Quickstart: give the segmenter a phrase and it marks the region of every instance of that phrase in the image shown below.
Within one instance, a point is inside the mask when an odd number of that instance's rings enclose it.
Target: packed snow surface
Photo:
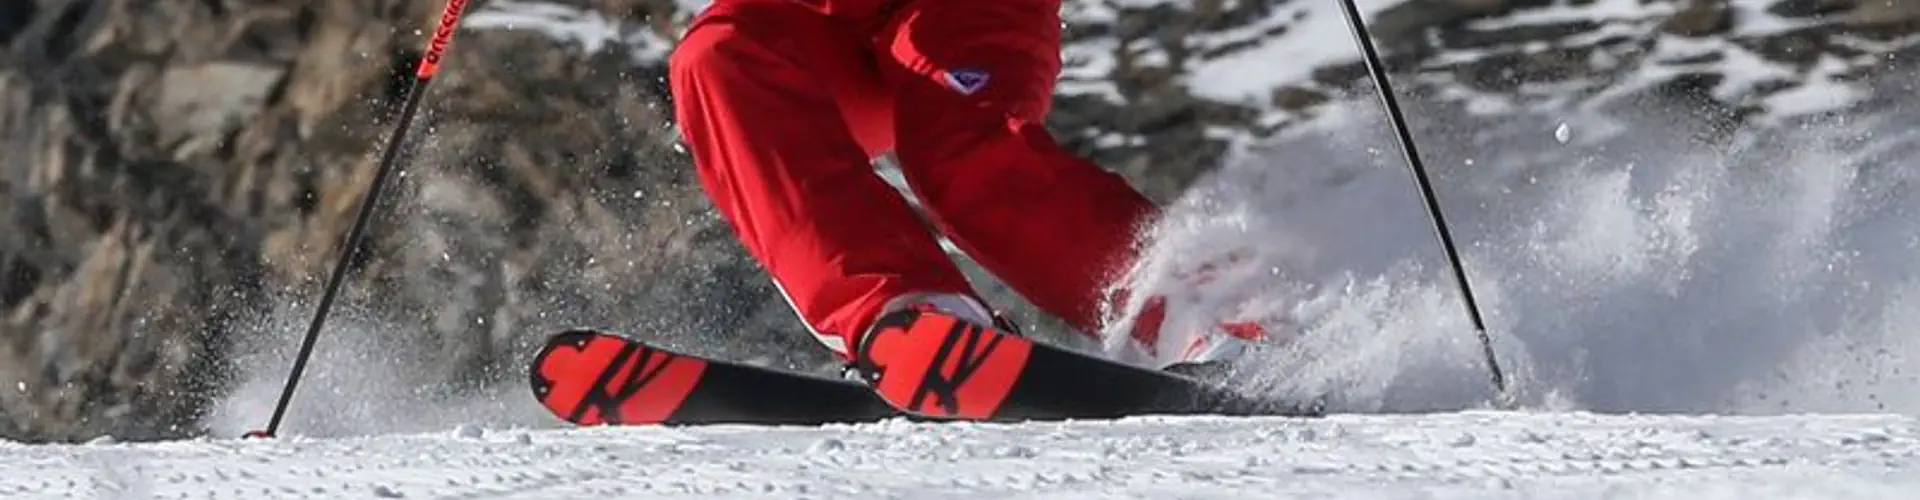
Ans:
[[[0,446],[0,498],[474,498],[507,499],[622,498],[1455,498],[1894,499],[1920,489],[1920,421],[1893,416],[1622,416],[1469,412],[1426,416],[1336,416],[1317,420],[1143,417],[1110,422],[1035,423],[1016,425],[882,423],[818,428],[598,428],[563,430],[489,430],[467,426],[440,433],[330,439],[212,440],[142,444]]]

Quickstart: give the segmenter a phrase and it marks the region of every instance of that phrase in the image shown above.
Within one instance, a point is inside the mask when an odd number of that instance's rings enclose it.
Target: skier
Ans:
[[[715,0],[689,27],[670,59],[670,85],[678,124],[706,193],[818,340],[847,361],[876,318],[901,308],[923,307],[1012,332],[1014,327],[987,307],[905,199],[873,171],[871,160],[891,151],[932,224],[968,255],[1034,304],[1090,336],[1098,331],[1106,284],[1135,257],[1135,234],[1157,216],[1157,208],[1119,176],[1065,150],[1042,128],[1061,63],[1061,0]],[[1209,347],[1236,346],[1262,335],[1255,326],[1243,324],[1196,337]],[[1191,349],[1154,358],[1155,368],[1216,360],[1236,349]],[[1156,337],[1162,301],[1151,301],[1131,333],[1145,346]]]

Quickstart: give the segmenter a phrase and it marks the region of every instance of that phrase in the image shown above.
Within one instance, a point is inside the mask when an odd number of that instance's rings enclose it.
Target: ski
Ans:
[[[874,396],[872,391],[858,382],[767,368],[676,352],[612,333],[590,330],[571,330],[552,335],[530,364],[532,392],[542,405],[560,419],[578,425],[696,425],[723,424],[812,425],[874,421],[899,416],[898,412]]]
[[[1176,373],[1146,369],[1074,352],[934,312],[905,311],[881,317],[873,334],[860,346],[856,370],[867,383],[758,366],[673,351],[615,333],[592,330],[570,330],[552,335],[528,366],[535,398],[556,417],[577,425],[684,425],[739,424],[812,425],[867,422],[888,419],[1010,421],[1117,418],[1153,414],[1271,415],[1318,416],[1319,408],[1260,400]]]
[[[1319,406],[1263,400],[1176,373],[1144,368],[1071,351],[936,312],[906,310],[881,317],[873,334],[860,345],[856,366],[879,396],[900,411],[931,419],[1007,421],[1066,419],[1103,419],[1152,414],[1269,415],[1320,416]]]

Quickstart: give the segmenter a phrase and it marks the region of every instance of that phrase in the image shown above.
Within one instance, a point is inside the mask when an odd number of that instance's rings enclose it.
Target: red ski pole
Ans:
[[[247,437],[275,437],[316,341],[344,279],[348,265],[358,249],[366,226],[377,206],[378,196],[397,161],[398,153],[428,85],[436,74],[455,33],[464,9],[470,0],[447,0],[438,24],[418,65],[416,77],[408,88],[403,110],[378,165],[376,173],[360,203],[356,219],[345,238],[343,248],[333,268],[311,322],[292,366],[292,370],[280,395],[273,414],[266,428],[247,433]]]

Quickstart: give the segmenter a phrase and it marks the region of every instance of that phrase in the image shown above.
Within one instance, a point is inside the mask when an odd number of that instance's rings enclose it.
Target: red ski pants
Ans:
[[[870,160],[891,149],[932,225],[1003,282],[1042,309],[1089,333],[1096,327],[1104,285],[1133,257],[1135,232],[1157,209],[1120,177],[1062,149],[1042,127],[1060,64],[1059,0],[907,0],[872,27],[861,27],[788,0],[718,0],[696,20],[670,59],[670,82],[677,120],[704,189],[745,247],[764,267],[804,321],[824,343],[844,357],[889,299],[910,292],[976,293],[907,202],[877,175]]]

